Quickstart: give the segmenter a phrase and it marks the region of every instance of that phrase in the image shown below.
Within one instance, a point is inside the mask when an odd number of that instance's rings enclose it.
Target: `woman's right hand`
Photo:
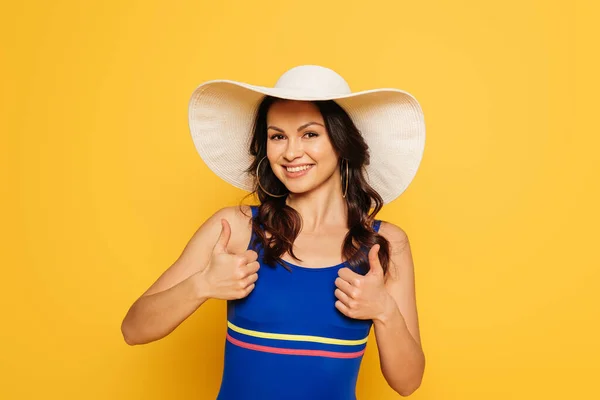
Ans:
[[[231,234],[231,229],[227,219],[221,219],[222,230],[218,239],[212,251],[211,257],[205,269],[198,273],[198,278],[203,280],[208,297],[226,300],[240,299],[245,297],[255,288],[255,283],[258,278],[257,272],[260,266],[257,253],[252,250],[247,250],[240,255],[228,253],[227,247]]]

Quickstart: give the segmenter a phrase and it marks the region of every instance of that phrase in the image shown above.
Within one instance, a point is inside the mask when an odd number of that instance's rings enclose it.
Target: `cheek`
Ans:
[[[336,156],[332,146],[330,142],[326,140],[316,141],[305,146],[305,151],[312,157],[314,157],[315,161],[327,162],[331,159],[335,160]]]
[[[266,149],[266,153],[268,160],[272,163],[276,163],[277,161],[280,157],[282,153],[282,146],[279,144],[272,141],[268,141],[267,144]]]
[[[325,169],[328,170],[334,168],[337,164],[337,157],[332,147],[328,145],[323,145],[315,146],[307,150],[307,152],[312,159],[319,164],[321,170]]]

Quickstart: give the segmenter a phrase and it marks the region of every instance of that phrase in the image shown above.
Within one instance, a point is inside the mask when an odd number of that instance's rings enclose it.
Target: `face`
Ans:
[[[298,101],[278,101],[271,106],[267,115],[267,155],[273,171],[277,177],[287,188],[291,193],[305,193],[333,180],[338,169],[338,158],[333,148],[322,116],[318,108],[310,102]]]

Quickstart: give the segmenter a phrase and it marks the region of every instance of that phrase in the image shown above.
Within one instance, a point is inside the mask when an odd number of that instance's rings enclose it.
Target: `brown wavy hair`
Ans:
[[[312,101],[318,108],[324,120],[326,129],[333,147],[340,160],[345,159],[348,163],[348,185],[346,197],[348,212],[348,232],[344,240],[341,251],[344,258],[352,269],[365,273],[368,269],[368,251],[375,244],[380,244],[379,258],[384,271],[387,272],[389,261],[389,242],[372,228],[375,217],[384,204],[382,198],[367,182],[364,175],[364,167],[369,164],[369,154],[368,147],[361,134],[346,111],[332,99],[327,101]],[[247,170],[255,179],[254,191],[249,195],[256,194],[260,202],[257,215],[252,221],[252,228],[256,239],[264,248],[264,263],[273,266],[277,263],[289,269],[280,259],[287,252],[295,259],[301,261],[293,252],[293,244],[302,227],[302,220],[300,214],[286,204],[286,197],[271,197],[256,182],[256,169],[259,162],[266,156],[267,142],[267,112],[275,102],[284,100],[269,96],[265,96],[259,105],[255,117],[249,151],[254,158]],[[262,163],[259,173],[262,186],[272,194],[283,194],[288,192],[285,186],[274,174],[267,160]],[[341,171],[345,183],[345,164]],[[266,231],[272,235],[267,239]]]

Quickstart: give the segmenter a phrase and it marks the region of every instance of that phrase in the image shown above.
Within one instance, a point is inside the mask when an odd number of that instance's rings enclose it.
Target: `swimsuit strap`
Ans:
[[[376,231],[374,232],[378,232],[382,221],[376,219],[375,221],[374,219],[373,226],[372,224],[374,230]]]
[[[256,236],[254,229],[252,229],[251,234],[251,235],[247,248],[247,250],[253,250],[257,251],[255,244]],[[253,220],[257,217],[258,213],[258,207],[256,206],[250,206],[252,214],[252,218]]]

